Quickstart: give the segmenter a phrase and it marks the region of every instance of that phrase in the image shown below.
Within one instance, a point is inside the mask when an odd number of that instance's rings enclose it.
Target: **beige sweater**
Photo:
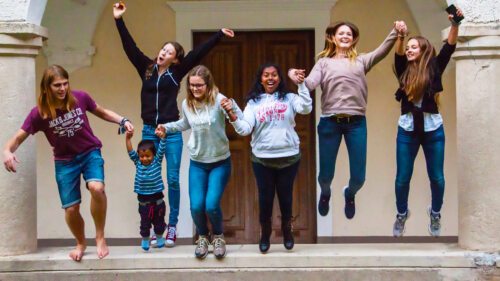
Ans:
[[[322,116],[329,116],[337,114],[365,115],[367,102],[367,91],[366,74],[372,67],[383,59],[391,50],[397,38],[397,32],[393,29],[380,46],[373,51],[369,53],[359,55],[354,61],[344,58],[339,59],[329,58],[321,58],[317,61],[308,77],[305,80],[307,88],[312,91],[320,84],[322,90],[321,103]]]

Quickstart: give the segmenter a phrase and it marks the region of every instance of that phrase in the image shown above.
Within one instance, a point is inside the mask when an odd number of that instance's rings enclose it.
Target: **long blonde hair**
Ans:
[[[44,72],[40,84],[40,94],[38,98],[37,104],[39,112],[43,119],[49,118],[53,119],[56,118],[56,104],[57,102],[51,89],[51,85],[53,81],[57,78],[63,78],[69,80],[69,75],[67,71],[62,67],[58,65],[50,65]],[[72,94],[71,89],[68,83],[67,91],[66,95],[63,101],[63,105],[62,109],[69,111],[75,108],[77,102],[76,98]]]
[[[359,40],[359,30],[356,25],[350,22],[346,21],[339,21],[329,25],[326,29],[325,34],[325,43],[324,50],[320,52],[317,56],[319,58],[327,57],[330,58],[334,57],[337,53],[337,46],[335,42],[335,36],[337,29],[344,25],[350,28],[352,33],[353,39],[352,44],[347,53],[348,58],[352,61],[356,59],[358,54],[355,47]]]
[[[186,97],[188,107],[193,113],[196,107],[204,103],[206,103],[212,106],[214,105],[216,100],[216,96],[219,91],[215,84],[213,76],[210,71],[206,66],[202,65],[198,65],[193,68],[189,73],[186,80],[187,84],[187,99]],[[194,95],[190,87],[190,77],[194,77],[192,76],[197,76],[202,78],[206,85],[206,92],[204,100],[201,102],[195,99]]]
[[[420,48],[420,54],[414,61],[409,61],[407,67],[400,78],[400,83],[403,90],[405,91],[409,101],[413,102],[421,99],[430,82],[432,75],[434,75],[433,70],[430,64],[431,59],[436,56],[435,50],[431,43],[425,38],[421,36],[410,37],[409,40],[415,39],[418,43]],[[439,106],[439,95],[436,93],[435,100]]]

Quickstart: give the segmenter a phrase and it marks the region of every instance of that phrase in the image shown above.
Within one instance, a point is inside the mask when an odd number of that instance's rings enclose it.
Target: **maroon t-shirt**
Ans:
[[[71,91],[77,101],[75,108],[69,111],[63,110],[56,110],[56,118],[52,119],[42,119],[37,106],[33,108],[25,120],[21,128],[23,130],[30,134],[34,134],[39,131],[43,131],[48,141],[52,147],[55,160],[68,160],[73,159],[76,155],[102,147],[102,143],[93,133],[88,119],[86,113],[88,111],[94,111],[96,108],[96,103],[88,94],[82,91]]]

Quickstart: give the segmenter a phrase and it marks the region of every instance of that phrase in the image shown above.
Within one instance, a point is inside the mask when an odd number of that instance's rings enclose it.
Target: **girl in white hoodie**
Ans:
[[[298,94],[287,92],[285,88],[285,83],[279,67],[271,62],[260,66],[257,72],[253,86],[248,96],[248,102],[242,116],[233,112],[234,103],[227,99],[222,102],[222,106],[226,110],[237,133],[244,136],[252,134],[251,146],[252,150],[251,160],[258,187],[259,203],[259,218],[261,226],[261,234],[259,248],[262,253],[266,253],[270,249],[271,223],[272,212],[275,193],[277,193],[282,217],[282,228],[285,248],[289,250],[293,248],[294,242],[292,231],[292,205],[293,185],[298,169],[300,160],[299,139],[294,127],[295,127],[295,114],[309,114],[312,109],[312,100],[301,76]]]
[[[183,118],[177,121],[159,125],[157,131],[160,135],[192,129],[192,133],[187,144],[190,154],[189,183],[189,193],[191,214],[199,235],[195,252],[196,257],[202,259],[208,255],[209,235],[209,230],[207,226],[207,215],[211,223],[214,236],[212,243],[214,247],[214,254],[216,258],[223,258],[226,253],[225,241],[223,234],[223,217],[220,202],[231,173],[231,164],[229,146],[229,142],[225,132],[225,120],[227,116],[220,103],[226,97],[218,91],[211,73],[207,67],[200,65],[193,68],[187,76],[187,97],[182,104]]]

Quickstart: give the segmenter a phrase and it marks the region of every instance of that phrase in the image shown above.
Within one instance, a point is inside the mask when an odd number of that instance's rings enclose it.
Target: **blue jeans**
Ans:
[[[298,171],[300,161],[297,162],[289,166],[279,169],[266,167],[258,163],[252,162],[254,172],[257,184],[259,200],[259,222],[262,223],[271,222],[275,194],[277,194],[281,213],[282,222],[286,222],[292,220],[293,188],[294,181]]]
[[[181,132],[177,132],[175,133],[170,133],[166,135],[166,151],[165,155],[166,163],[166,169],[168,189],[168,200],[170,209],[169,218],[169,226],[176,226],[178,222],[180,199],[180,193],[179,174],[181,162],[183,141]],[[142,139],[147,140],[152,140],[155,142],[155,146],[158,147],[160,139],[154,134],[156,127],[148,125],[144,125],[142,132]]]
[[[65,209],[81,202],[80,179],[82,174],[86,183],[94,181],[99,182],[104,182],[104,161],[101,155],[100,149],[96,149],[80,154],[76,155],[72,160],[55,160],[55,175],[62,207]]]
[[[363,185],[365,181],[366,171],[367,139],[367,134],[366,119],[363,115],[361,119],[347,123],[339,123],[332,119],[327,117],[321,117],[318,125],[319,145],[320,169],[318,179],[321,189],[321,193],[325,195],[330,195],[331,191],[330,187],[334,177],[336,161],[337,155],[343,135],[348,150],[350,174],[349,184],[345,195],[352,198]]]
[[[227,159],[212,163],[203,163],[191,160],[190,159],[189,176],[189,190],[191,214],[199,235],[208,235],[209,231],[207,225],[207,215],[213,228],[212,230],[214,235],[218,235],[223,234],[223,217],[220,202],[231,173],[231,160],[229,156]]]
[[[411,178],[413,172],[414,162],[420,146],[421,145],[423,149],[426,161],[427,171],[430,181],[430,185],[432,197],[432,211],[439,212],[442,206],[445,186],[445,182],[443,169],[444,165],[444,159],[445,137],[443,126],[441,126],[437,129],[430,132],[425,132],[422,138],[417,137],[411,132],[406,131],[398,126],[397,145],[397,173],[395,183],[396,202],[398,213],[402,214],[406,213],[408,206],[408,198]]]

